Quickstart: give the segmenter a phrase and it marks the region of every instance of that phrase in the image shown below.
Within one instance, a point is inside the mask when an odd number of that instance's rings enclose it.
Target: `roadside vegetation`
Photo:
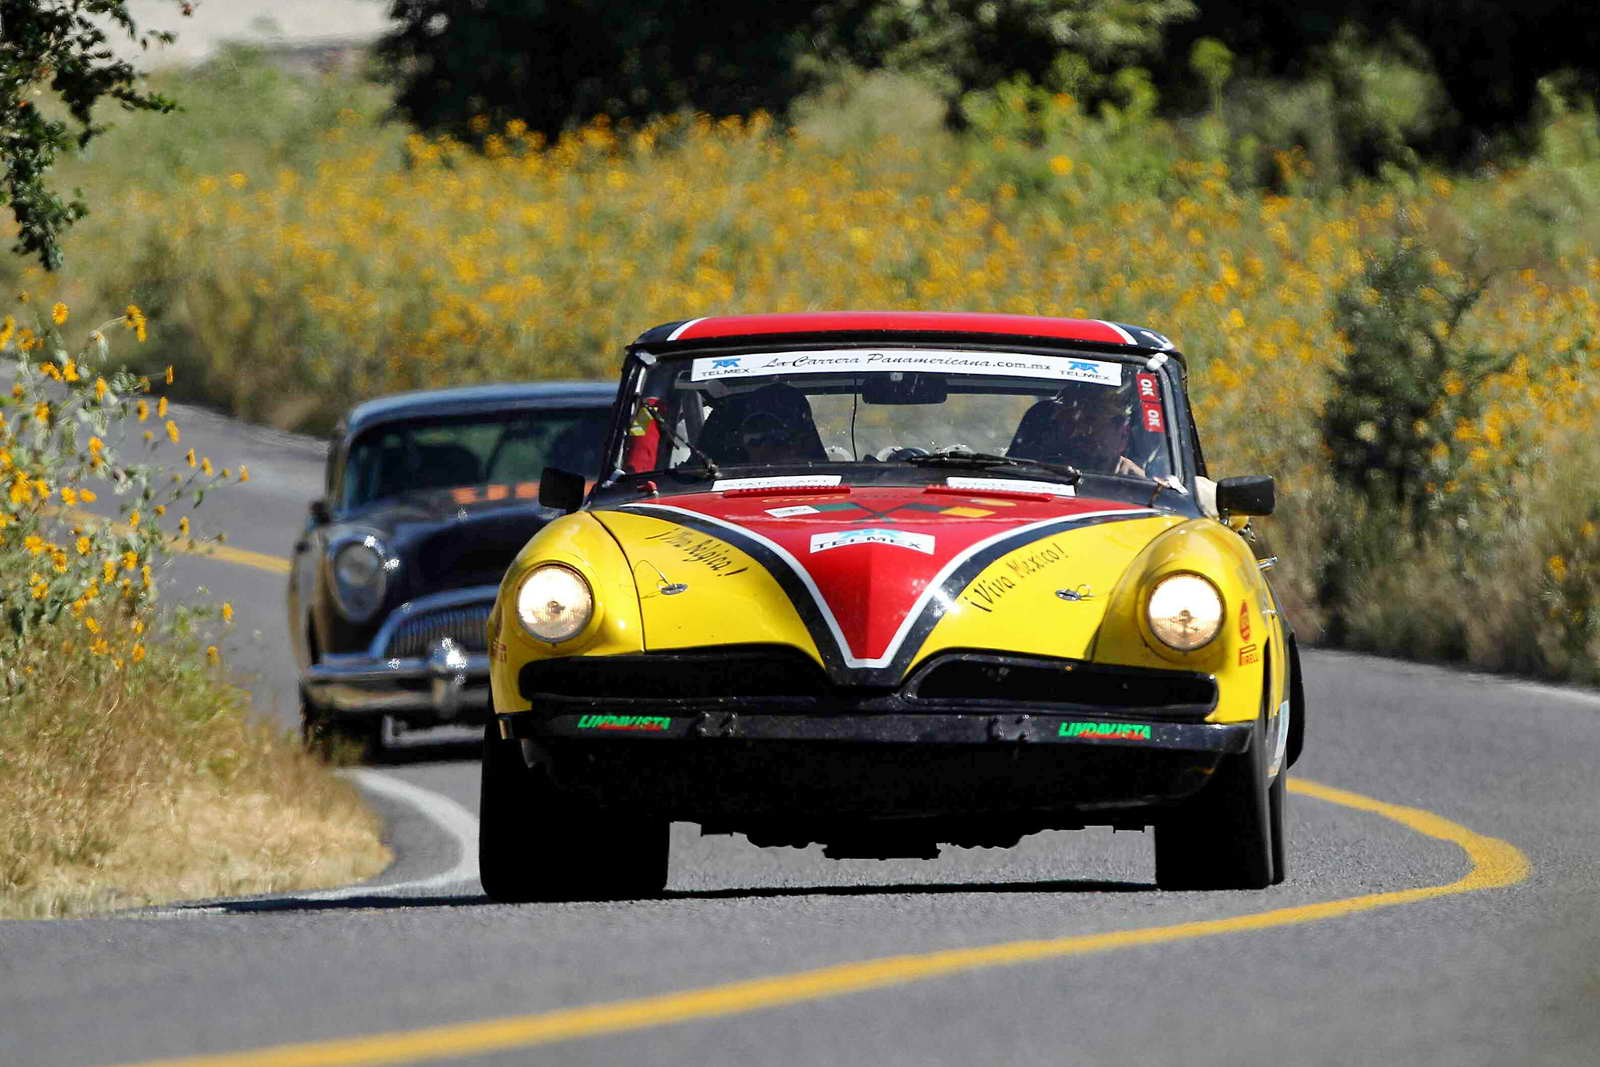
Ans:
[[[137,368],[178,367],[181,394],[275,426],[324,431],[350,402],[385,391],[490,379],[613,375],[621,344],[650,324],[694,315],[817,307],[960,308],[1129,319],[1167,331],[1187,353],[1214,474],[1273,472],[1283,501],[1262,546],[1285,557],[1278,581],[1307,639],[1571,680],[1600,682],[1600,503],[1585,476],[1599,460],[1600,123],[1584,78],[1559,75],[1509,87],[1501,113],[1473,116],[1435,69],[1448,41],[1339,35],[1316,44],[1306,77],[1285,81],[1284,65],[1189,33],[1179,54],[1161,43],[1162,28],[1214,24],[1210,7],[1150,4],[1134,50],[1155,70],[1113,67],[1118,48],[1009,67],[964,4],[950,4],[969,62],[956,76],[907,61],[864,72],[834,65],[781,114],[586,120],[553,137],[562,116],[508,117],[515,93],[484,65],[486,114],[468,117],[469,95],[420,120],[448,133],[420,133],[390,117],[397,90],[355,77],[297,78],[241,51],[151,89],[184,97],[182,120],[112,130],[60,170],[98,206],[67,239],[69,269],[55,276],[12,262],[8,281],[84,307],[113,309],[130,295],[161,328]],[[931,31],[879,12],[886,55],[921,56]]]
[[[248,470],[222,467],[185,445],[159,386],[171,381],[112,369],[111,346],[144,342],[149,324],[140,308],[130,305],[96,327],[79,327],[65,302],[41,305],[30,300],[0,320],[0,346],[13,349],[0,399],[0,917],[36,917],[179,898],[347,883],[377,872],[389,859],[374,820],[351,789],[287,737],[248,714],[248,696],[229,682],[215,645],[207,642],[232,621],[232,606],[170,607],[158,602],[160,574],[176,540],[193,546],[188,510],[248,479]],[[68,334],[87,339],[69,350]]]

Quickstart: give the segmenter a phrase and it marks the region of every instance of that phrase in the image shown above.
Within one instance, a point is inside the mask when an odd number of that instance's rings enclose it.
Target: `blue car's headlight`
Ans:
[[[336,547],[332,559],[333,592],[340,612],[352,622],[361,622],[369,620],[382,604],[387,586],[388,573],[392,566],[383,545],[376,537],[367,536],[356,540],[348,541]]]

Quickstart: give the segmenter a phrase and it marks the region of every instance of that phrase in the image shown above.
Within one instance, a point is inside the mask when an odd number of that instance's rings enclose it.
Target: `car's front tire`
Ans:
[[[480,879],[486,894],[498,903],[588,899],[630,899],[654,896],[666,886],[670,825],[666,819],[605,809],[575,799],[556,788],[542,768],[528,769],[517,741],[501,740],[495,721],[486,724],[482,764],[479,840]]]
[[[1274,804],[1266,774],[1266,731],[1258,718],[1248,751],[1224,757],[1207,785],[1195,797],[1155,826],[1156,882],[1160,889],[1183,890],[1260,889],[1276,883],[1274,856],[1282,849],[1282,803]]]

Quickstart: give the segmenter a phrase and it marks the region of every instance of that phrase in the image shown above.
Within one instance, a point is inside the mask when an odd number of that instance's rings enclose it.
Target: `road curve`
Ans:
[[[471,745],[408,745],[394,764],[360,773],[400,858],[373,884],[341,891],[200,904],[97,919],[0,923],[0,1062],[20,1064],[227,1063],[1001,1063],[1594,1064],[1600,1057],[1600,920],[1595,916],[1600,806],[1591,768],[1600,762],[1600,697],[1340,653],[1307,655],[1310,734],[1290,809],[1291,871],[1285,885],[1260,893],[1158,893],[1148,836],[1102,830],[1035,835],[1013,850],[947,850],[938,861],[826,861],[817,850],[764,850],[675,826],[670,884],[662,899],[618,904],[490,905],[470,874],[476,774]],[[180,412],[186,439],[221,463],[249,463],[253,482],[201,509],[243,551],[284,556],[321,477],[316,443]],[[233,602],[237,615],[227,650],[266,714],[293,719],[293,674],[282,624],[283,575],[248,561],[183,557],[167,588]]]

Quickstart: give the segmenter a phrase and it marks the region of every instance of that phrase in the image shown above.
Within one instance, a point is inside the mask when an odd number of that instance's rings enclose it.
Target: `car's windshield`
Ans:
[[[601,409],[570,411],[513,411],[444,419],[414,420],[382,424],[361,435],[351,446],[339,491],[341,509],[348,510],[408,492],[489,485],[510,487],[506,495],[535,498],[537,482],[545,466],[555,466],[592,479],[598,474],[608,411]]]
[[[1074,467],[1086,473],[1162,478],[1174,473],[1168,405],[1161,377],[1136,362],[1082,354],[1035,354],[924,348],[841,348],[658,359],[644,371],[617,463],[625,473],[706,467],[708,460],[717,470],[775,465],[926,464],[928,456],[960,464],[964,452]]]

